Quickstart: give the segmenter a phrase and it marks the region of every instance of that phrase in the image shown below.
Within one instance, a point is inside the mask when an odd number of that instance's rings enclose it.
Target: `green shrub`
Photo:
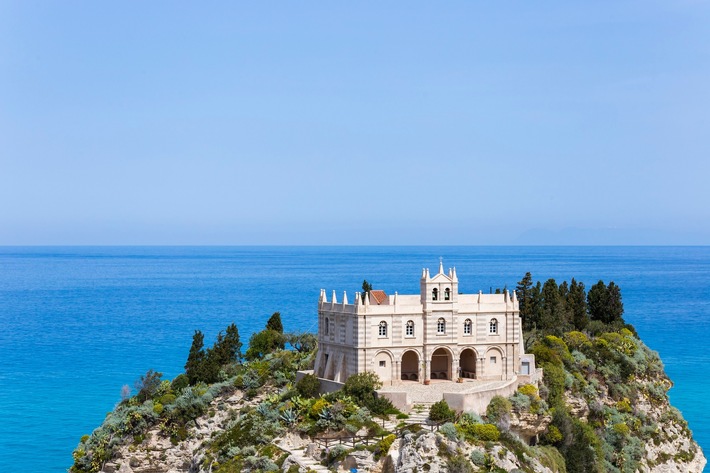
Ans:
[[[518,387],[518,392],[527,396],[531,398],[537,397],[538,395],[538,390],[536,386],[532,384],[525,384]]]
[[[446,471],[450,473],[473,473],[474,471],[470,461],[464,456],[460,454],[447,458],[446,465]]]
[[[555,425],[550,425],[545,433],[542,438],[542,439],[545,444],[554,445],[559,443],[563,440],[563,436],[559,429]]]
[[[624,413],[630,413],[632,410],[630,402],[628,398],[623,398],[623,399],[617,402],[615,406],[618,411]]]
[[[320,382],[317,377],[313,374],[307,374],[296,383],[295,388],[299,395],[305,398],[311,398],[315,397],[318,393],[320,388]]]
[[[366,372],[358,373],[349,377],[346,381],[342,389],[343,393],[361,401],[374,395],[374,392],[382,387],[382,383],[379,377],[375,372]]]
[[[563,338],[568,347],[572,349],[579,349],[586,345],[590,343],[588,337],[584,333],[576,331],[572,331],[564,334]]]
[[[473,450],[470,455],[470,458],[473,464],[480,467],[484,465],[485,463],[485,453],[479,450]]]
[[[612,426],[612,430],[617,434],[620,435],[625,436],[629,435],[630,431],[630,428],[624,423],[617,423]]]
[[[260,332],[255,333],[250,337],[249,346],[245,354],[245,358],[250,361],[262,359],[271,353],[284,348],[286,338],[282,333],[268,328]]]
[[[498,441],[500,437],[500,432],[495,424],[470,424],[461,428],[465,436],[468,440],[493,441]]]
[[[470,411],[464,413],[459,420],[460,425],[479,424],[483,422],[480,416],[474,412]]]
[[[520,392],[516,392],[516,393],[508,398],[510,402],[517,412],[528,411],[531,405],[531,401],[529,397],[525,395]]]
[[[375,446],[374,452],[376,461],[377,460],[386,455],[389,451],[396,437],[394,434],[390,434],[378,442]]]
[[[451,422],[455,419],[456,413],[451,409],[446,401],[442,399],[443,400],[439,401],[432,405],[429,415],[429,419],[435,422]]]
[[[347,454],[347,448],[341,445],[336,445],[329,449],[325,459],[325,463],[329,465],[333,464],[334,462],[338,462],[344,460]]]
[[[509,423],[509,419],[512,409],[511,401],[501,396],[494,396],[489,403],[486,410],[486,416],[489,421],[501,425],[505,425]]]
[[[171,393],[167,393],[160,397],[158,400],[159,403],[165,405],[163,406],[168,405],[174,403],[176,399],[175,395]]]
[[[561,366],[551,363],[544,363],[543,368],[544,372],[543,379],[548,391],[548,402],[553,407],[559,404],[563,403],[563,394],[565,386],[565,371]]]
[[[438,431],[441,434],[449,440],[455,441],[459,440],[459,433],[455,425],[451,422],[447,422],[440,427]]]

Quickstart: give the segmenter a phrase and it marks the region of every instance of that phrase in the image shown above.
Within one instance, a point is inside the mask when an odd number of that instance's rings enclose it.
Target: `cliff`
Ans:
[[[85,436],[75,451],[72,472],[142,473],[268,471],[298,472],[335,470],[407,473],[497,471],[554,472],[596,471],[601,472],[702,472],[706,461],[680,413],[668,403],[667,391],[671,386],[658,356],[626,330],[589,337],[579,332],[541,338],[531,347],[546,374],[541,386],[524,385],[510,398],[494,398],[484,417],[469,413],[448,413],[442,404],[432,408],[431,417],[444,420],[433,427],[416,422],[427,413],[398,413],[387,402],[372,397],[376,383],[359,376],[345,391],[318,397],[306,382],[295,383],[293,373],[312,364],[312,353],[279,350],[261,359],[223,369],[220,383],[185,385],[184,379],[159,382],[147,397],[124,399],[91,436]]]

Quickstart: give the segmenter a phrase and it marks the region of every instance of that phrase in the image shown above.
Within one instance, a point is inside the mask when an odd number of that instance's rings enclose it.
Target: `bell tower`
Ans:
[[[422,276],[420,280],[420,289],[421,303],[425,306],[432,304],[447,304],[458,302],[458,280],[455,268],[450,268],[448,273],[444,273],[443,265],[443,261],[440,260],[439,271],[434,277],[431,277],[428,268],[423,269]]]

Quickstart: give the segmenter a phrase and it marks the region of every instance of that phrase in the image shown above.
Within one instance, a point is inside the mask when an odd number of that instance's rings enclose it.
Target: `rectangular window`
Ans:
[[[380,361],[379,362],[379,366],[382,367],[386,367],[386,361],[384,360]]]
[[[493,357],[490,357],[490,363],[492,364],[496,364],[497,362],[497,360],[495,356],[491,356]]]

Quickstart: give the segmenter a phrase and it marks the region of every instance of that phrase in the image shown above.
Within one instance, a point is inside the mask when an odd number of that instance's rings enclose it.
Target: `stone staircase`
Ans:
[[[408,424],[426,424],[428,420],[431,406],[435,403],[431,402],[416,403],[409,413],[409,417],[406,419],[396,419],[393,415],[383,423],[383,429],[390,431],[394,431],[401,423]]]
[[[431,402],[422,402],[414,405],[410,411],[408,419],[396,419],[394,415],[380,423],[386,431],[393,432],[403,423],[408,425],[415,424],[427,424],[431,407],[435,403]],[[274,439],[280,449],[290,454],[293,461],[310,472],[323,473],[330,473],[329,469],[306,453],[307,446],[298,447],[291,444],[286,444],[278,439]]]
[[[305,447],[299,448],[288,448],[282,444],[278,447],[290,454],[293,460],[308,471],[314,471],[318,473],[330,473],[329,469],[321,464],[310,456],[306,454]]]

